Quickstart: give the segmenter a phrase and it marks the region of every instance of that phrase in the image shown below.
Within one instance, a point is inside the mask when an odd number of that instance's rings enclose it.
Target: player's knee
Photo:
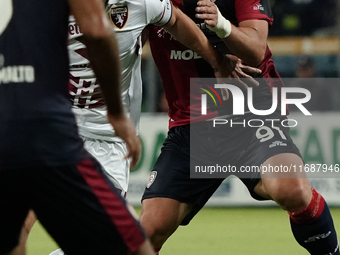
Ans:
[[[171,234],[175,231],[178,226],[176,224],[176,220],[172,218],[169,214],[161,215],[157,215],[157,216],[153,213],[149,213],[144,211],[141,215],[141,223],[144,229],[152,244],[155,248],[161,247],[163,244]]]
[[[170,221],[166,219],[162,219],[162,217],[158,217],[156,221],[155,218],[151,218],[146,214],[144,214],[141,218],[141,222],[143,227],[144,227],[146,234],[149,238],[152,244],[155,248],[161,247],[163,244],[172,233],[173,225]]]
[[[311,187],[298,179],[296,180],[289,180],[289,185],[284,183],[278,186],[272,194],[270,194],[274,201],[281,207],[286,210],[291,212],[298,211],[302,210],[308,206],[311,200]]]
[[[162,246],[168,238],[173,232],[171,229],[172,229],[172,226],[167,226],[169,227],[158,225],[154,228],[153,228],[149,238],[153,246],[156,248],[162,247]]]
[[[162,247],[162,246],[171,234],[169,231],[169,229],[163,226],[156,224],[158,225],[153,225],[153,226],[146,229],[146,233],[149,238],[152,245],[155,249]]]

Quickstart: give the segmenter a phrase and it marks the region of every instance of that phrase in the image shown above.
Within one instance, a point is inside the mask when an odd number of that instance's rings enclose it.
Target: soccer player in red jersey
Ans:
[[[166,240],[180,225],[186,225],[204,205],[224,179],[190,179],[190,163],[218,163],[237,166],[288,166],[292,165],[303,166],[303,161],[299,152],[289,135],[289,128],[266,125],[262,128],[222,127],[213,130],[209,121],[195,122],[203,119],[198,109],[190,101],[190,78],[201,77],[214,77],[211,68],[196,54],[189,54],[188,49],[176,41],[162,29],[152,27],[149,32],[151,50],[162,79],[166,97],[169,105],[169,132],[159,157],[153,169],[142,199],[141,221],[157,252],[159,251]],[[270,109],[272,101],[272,87],[281,88],[283,84],[271,58],[271,53],[267,45],[268,30],[273,20],[268,0],[218,0],[211,2],[207,0],[194,1],[190,0],[174,0],[174,3],[196,22],[213,45],[222,52],[235,55],[245,63],[262,70],[260,86],[254,88],[254,103],[257,109]],[[258,200],[272,200],[289,213],[292,231],[298,243],[312,255],[331,254],[339,254],[338,242],[332,218],[328,207],[322,196],[312,188],[304,173],[292,173],[286,178],[271,174],[259,173],[239,178],[247,187],[252,197]],[[246,120],[256,117],[263,120],[269,117],[273,119],[283,120],[287,118],[275,112],[269,116],[259,116],[249,113],[244,116]],[[206,114],[206,119],[215,117],[217,113],[212,110]],[[229,120],[233,120],[237,116],[229,115]]]

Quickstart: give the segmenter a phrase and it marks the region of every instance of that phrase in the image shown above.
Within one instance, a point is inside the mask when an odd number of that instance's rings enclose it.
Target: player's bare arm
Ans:
[[[260,73],[261,71],[258,69],[250,67],[243,65],[241,60],[238,58],[230,58],[226,56],[215,50],[201,30],[197,26],[194,22],[179,9],[173,5],[173,11],[172,16],[169,22],[164,28],[171,33],[179,42],[193,50],[197,53],[203,58],[214,68],[215,74],[217,78],[227,77],[236,78],[246,78],[251,79],[254,84],[257,85],[257,82],[250,77],[246,72]],[[246,87],[246,84],[243,83],[243,86]]]
[[[121,79],[121,73],[120,62],[118,52],[118,47],[114,32],[106,16],[104,9],[104,4],[102,0],[84,0],[80,3],[76,0],[69,0],[71,10],[78,23],[83,34],[84,42],[87,48],[87,52],[92,65],[92,67],[101,86],[101,89],[107,106],[108,114],[108,118],[115,130],[116,134],[122,138],[126,143],[129,151],[127,157],[132,157],[132,162],[131,167],[135,166],[138,161],[140,156],[141,146],[134,127],[130,119],[125,116],[121,99],[120,85]]]
[[[266,44],[268,33],[268,22],[264,20],[247,20],[240,22],[238,27],[233,25],[223,17],[214,3],[208,0],[199,0],[197,4],[198,6],[196,9],[197,12],[196,17],[204,20],[211,30],[215,31],[227,45],[233,54],[240,58],[249,65],[257,67],[261,63],[265,55],[266,49]]]

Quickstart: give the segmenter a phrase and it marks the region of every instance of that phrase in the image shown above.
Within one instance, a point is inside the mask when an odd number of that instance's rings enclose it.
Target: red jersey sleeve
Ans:
[[[242,21],[255,19],[262,20],[266,20],[271,26],[273,22],[273,18],[270,6],[269,0],[235,0],[235,11],[238,24]]]

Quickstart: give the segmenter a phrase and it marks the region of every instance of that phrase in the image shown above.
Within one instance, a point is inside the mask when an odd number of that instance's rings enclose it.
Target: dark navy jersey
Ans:
[[[47,3],[39,0],[4,0],[6,6],[10,5],[14,8],[4,8],[13,12],[7,20],[0,19],[0,65],[0,166],[11,166],[40,163],[51,165],[57,165],[73,163],[79,161],[86,153],[82,148],[82,142],[78,135],[77,128],[70,104],[68,90],[68,68],[67,35],[69,8],[66,0],[52,0]]]

